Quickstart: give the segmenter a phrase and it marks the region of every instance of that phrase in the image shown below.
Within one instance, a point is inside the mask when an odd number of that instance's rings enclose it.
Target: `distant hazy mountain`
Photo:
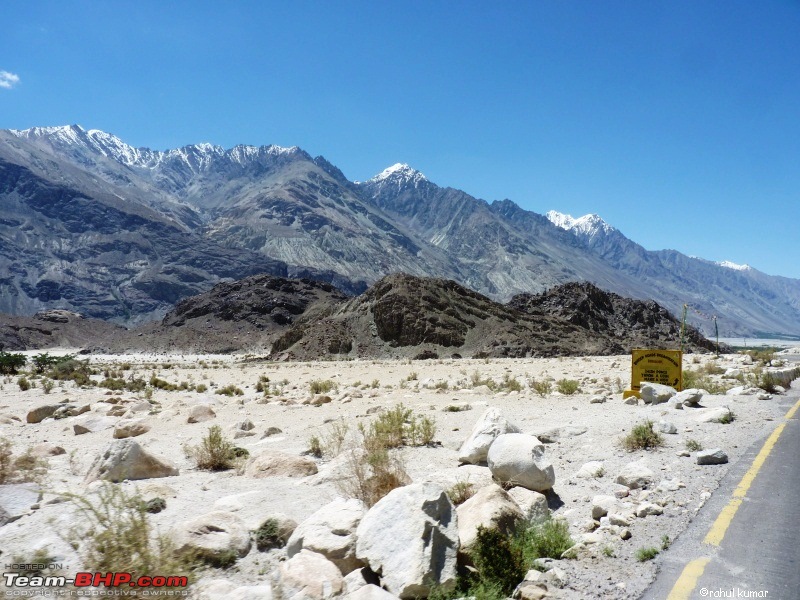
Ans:
[[[280,276],[307,276],[327,281],[350,293],[358,293],[383,276],[395,272],[452,279],[502,302],[519,293],[538,293],[564,282],[585,280],[624,296],[654,300],[676,313],[689,302],[691,320],[709,332],[709,315],[718,315],[723,334],[780,333],[800,335],[800,281],[691,258],[674,251],[649,252],[594,215],[576,219],[553,212],[546,216],[524,210],[509,200],[487,203],[456,189],[439,187],[410,166],[398,163],[365,182],[352,182],[322,157],[314,158],[298,148],[238,146],[228,149],[204,143],[163,151],[132,147],[111,134],[72,126],[0,131],[0,311],[27,315],[47,308],[64,308],[126,324],[161,316],[179,299],[205,291],[217,282],[262,273]]]

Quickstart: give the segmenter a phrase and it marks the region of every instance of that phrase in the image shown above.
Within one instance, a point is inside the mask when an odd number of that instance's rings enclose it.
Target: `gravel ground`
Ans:
[[[310,477],[254,479],[230,471],[217,473],[197,470],[183,447],[198,444],[210,425],[217,424],[231,437],[236,423],[250,418],[258,435],[235,440],[254,455],[266,447],[297,455],[307,450],[310,437],[328,435],[332,422],[340,419],[352,429],[373,419],[376,411],[402,403],[418,414],[436,419],[438,445],[403,449],[400,453],[413,481],[437,481],[446,487],[465,479],[478,486],[491,482],[488,467],[458,465],[458,450],[486,406],[497,407],[524,432],[534,434],[569,425],[545,451],[555,467],[556,483],[548,499],[555,515],[566,519],[576,542],[590,531],[592,498],[626,490],[614,481],[622,466],[643,459],[657,479],[648,491],[632,490],[626,499],[632,508],[646,499],[663,507],[663,515],[631,519],[629,539],[624,541],[613,527],[590,534],[588,550],[577,559],[557,562],[567,575],[564,588],[549,588],[553,598],[637,598],[655,575],[654,562],[637,562],[636,550],[646,547],[660,548],[665,539],[674,540],[692,520],[728,470],[751,444],[768,433],[782,413],[774,398],[762,400],[755,395],[705,395],[701,403],[705,407],[729,406],[737,417],[731,424],[699,423],[697,410],[623,404],[621,391],[630,375],[630,356],[532,359],[267,363],[250,356],[130,355],[89,357],[96,369],[129,367],[124,373],[149,379],[152,374],[172,383],[206,384],[207,392],[155,390],[152,398],[155,409],[147,418],[152,430],[134,439],[150,452],[167,458],[180,468],[180,476],[122,484],[167,499],[167,509],[150,517],[160,532],[167,532],[173,523],[213,510],[231,510],[254,529],[270,514],[283,513],[299,522],[340,493],[332,477],[336,460],[318,459],[319,473]],[[71,502],[49,503],[55,493],[91,494],[83,479],[93,460],[112,439],[112,429],[75,436],[72,424],[78,417],[27,424],[24,417],[32,407],[65,401],[79,405],[91,403],[93,412],[108,410],[106,388],[76,388],[70,381],[45,394],[40,381],[31,390],[21,391],[15,377],[4,377],[0,393],[0,437],[10,440],[16,453],[43,441],[63,447],[67,453],[49,458],[47,473],[41,484],[46,493],[39,507],[0,528],[1,560],[29,557],[43,547],[70,573],[77,572],[82,560],[67,542],[79,519]],[[262,554],[254,549],[229,570],[210,570],[205,579],[228,579],[245,586],[263,582],[281,556],[281,550]],[[625,452],[619,441],[635,424],[648,420],[673,422],[678,433],[664,436],[664,446],[654,451]],[[684,368],[699,369],[712,362],[722,368],[752,369],[742,355],[686,355]],[[682,455],[690,438],[706,448],[721,447],[731,459],[728,465],[698,466],[693,455]],[[580,391],[570,396],[552,392],[542,397],[528,387],[531,378],[540,381],[547,378],[580,381]],[[330,380],[336,384],[329,403],[318,406],[305,405],[312,380]],[[518,381],[523,390],[493,392],[486,386],[471,387],[475,378]],[[187,424],[188,410],[200,403],[212,404],[217,417],[204,423]],[[602,461],[603,476],[583,478],[574,476],[587,461]],[[255,388],[260,376],[267,376],[276,394],[266,399]],[[214,392],[227,385],[239,386],[244,393],[231,398]],[[141,393],[113,392],[124,401],[141,401]],[[681,485],[676,491],[656,490],[661,479]],[[269,427],[278,427],[282,433],[261,438]],[[597,396],[608,399],[602,403],[590,402]],[[466,410],[449,412],[452,405]]]

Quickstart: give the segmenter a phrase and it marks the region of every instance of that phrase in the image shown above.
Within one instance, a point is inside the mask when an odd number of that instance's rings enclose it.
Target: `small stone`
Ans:
[[[207,421],[215,418],[216,414],[210,405],[204,404],[199,404],[191,408],[187,420],[188,423],[197,423]]]
[[[728,455],[722,450],[717,448],[699,451],[696,456],[696,461],[698,465],[711,465],[724,464],[728,462]]]

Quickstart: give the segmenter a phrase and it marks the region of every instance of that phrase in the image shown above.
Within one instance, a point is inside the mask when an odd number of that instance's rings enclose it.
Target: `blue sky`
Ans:
[[[205,141],[228,147],[241,143],[297,145],[338,165],[350,179],[363,180],[396,162],[408,162],[438,184],[456,187],[487,200],[508,198],[539,214],[553,209],[579,216],[594,211],[648,249],[673,248],[690,255],[749,264],[768,273],[800,278],[797,244],[800,206],[800,1],[616,2],[308,2],[80,2],[34,2],[11,0],[3,3],[3,33],[0,37],[0,128],[77,124],[114,133],[132,145],[163,149]]]

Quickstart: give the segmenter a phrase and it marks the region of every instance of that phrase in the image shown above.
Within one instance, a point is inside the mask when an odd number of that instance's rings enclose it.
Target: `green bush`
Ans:
[[[448,496],[454,505],[458,506],[467,500],[475,494],[475,487],[470,481],[462,480],[457,482],[446,491]]]
[[[560,393],[566,395],[572,395],[580,390],[579,382],[575,380],[565,379],[561,379],[556,382],[557,390]]]
[[[201,444],[190,449],[190,454],[194,459],[199,469],[214,471],[228,470],[236,467],[238,450],[243,450],[235,447],[233,443],[224,437],[220,426],[216,425],[210,427],[206,436],[201,440]]]
[[[19,387],[21,391],[28,391],[32,386],[31,382],[25,377],[20,377],[17,382]]]
[[[504,532],[496,528],[487,528],[478,526],[476,541],[471,553],[471,557],[478,572],[479,582],[497,588],[506,596],[510,595],[518,583],[523,580],[528,568],[522,547]]]
[[[257,549],[263,552],[275,548],[283,547],[285,543],[280,534],[279,525],[277,519],[268,519],[261,524],[261,526],[252,533],[255,540]]]
[[[637,550],[635,555],[638,562],[645,562],[654,559],[659,553],[659,549],[652,547],[642,547]]]
[[[174,547],[167,536],[155,536],[146,511],[146,504],[139,495],[127,495],[119,485],[106,484],[101,487],[95,500],[73,495],[67,495],[77,506],[82,516],[81,523],[89,527],[84,530],[73,530],[70,534],[72,543],[83,555],[84,565],[88,570],[106,572],[131,572],[134,580],[140,576],[185,576],[191,581],[192,563],[185,558],[176,556]]]
[[[79,386],[85,386],[94,384],[90,378],[96,372],[90,368],[88,359],[82,361],[70,357],[66,360],[60,360],[54,363],[47,374],[49,378],[62,381],[72,381]]]
[[[25,355],[16,353],[9,353],[2,351],[0,354],[0,374],[13,375],[17,374],[25,365],[27,361],[27,357]]]
[[[310,390],[312,394],[323,394],[329,392],[335,388],[335,383],[330,380],[314,380],[309,383]]]
[[[703,447],[701,443],[694,439],[686,439],[685,446],[688,451],[693,452],[699,451],[703,449]]]
[[[178,386],[167,381],[159,378],[154,375],[150,377],[149,385],[154,388],[169,391],[174,391],[178,390]]]
[[[653,422],[648,420],[643,423],[634,426],[632,430],[622,441],[623,447],[630,452],[643,449],[653,449],[662,446],[664,441],[662,436],[653,429]]]
[[[244,392],[239,388],[231,384],[222,388],[217,389],[214,393],[219,395],[234,396],[234,395],[239,396],[243,395]]]
[[[551,381],[546,379],[542,380],[536,380],[535,378],[531,378],[528,383],[529,387],[533,390],[539,395],[543,397],[552,393],[553,386]]]
[[[58,364],[70,361],[75,360],[75,355],[52,356],[47,353],[40,353],[33,357],[34,369],[35,373],[41,374]]]

